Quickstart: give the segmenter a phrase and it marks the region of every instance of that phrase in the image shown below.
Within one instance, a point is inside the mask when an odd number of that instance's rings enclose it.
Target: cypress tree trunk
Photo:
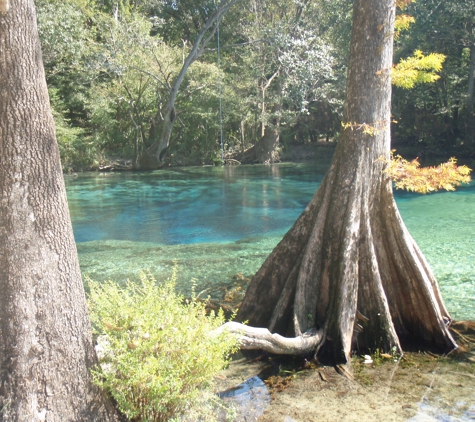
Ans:
[[[280,120],[278,117],[273,123],[276,125],[273,127],[266,127],[264,135],[254,147],[255,149],[255,161],[259,163],[267,164],[271,164],[275,162],[279,161],[279,155],[277,149],[279,144],[280,138]]]
[[[244,164],[249,163],[254,164],[252,163],[271,164],[280,161],[278,150],[280,138],[280,116],[273,119],[272,125],[268,125],[263,129],[264,135],[252,147],[240,154],[239,159]],[[274,111],[280,111],[280,105],[274,106]]]
[[[86,303],[68,210],[65,190],[46,85],[36,24],[36,15],[33,0],[11,0],[10,8],[0,19],[0,419],[8,422],[23,421],[103,421],[116,420],[114,409],[93,384],[89,370],[96,361]]]
[[[450,317],[444,305],[434,276],[422,254],[402,222],[393,198],[391,182],[384,173],[384,159],[390,159],[390,115],[392,51],[395,4],[393,0],[356,0],[354,4],[352,38],[343,131],[328,173],[309,205],[253,278],[236,319],[289,337],[298,336],[311,328],[323,331],[323,337],[315,350],[331,352],[338,363],[347,361],[354,347],[388,350],[413,343],[443,351],[452,350],[456,345],[447,328]]]

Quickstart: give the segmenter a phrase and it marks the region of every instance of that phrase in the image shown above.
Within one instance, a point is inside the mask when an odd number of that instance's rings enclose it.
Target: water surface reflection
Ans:
[[[145,173],[95,173],[66,178],[70,209],[83,272],[98,280],[135,278],[140,270],[148,269],[160,279],[170,276],[174,259],[179,263],[179,288],[187,292],[193,277],[200,288],[211,283],[224,282],[236,273],[253,274],[307,205],[323,178],[327,164],[312,165],[299,163],[268,166],[208,167],[177,168]],[[475,267],[473,240],[475,236],[475,184],[455,191],[424,195],[397,192],[396,197],[403,219],[436,273],[449,309],[457,319],[475,318]]]

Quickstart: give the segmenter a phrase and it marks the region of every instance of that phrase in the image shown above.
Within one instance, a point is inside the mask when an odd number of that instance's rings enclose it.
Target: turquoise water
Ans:
[[[171,275],[175,260],[178,266],[178,288],[187,294],[194,283],[199,291],[213,284],[229,282],[238,272],[249,277],[255,272],[308,203],[324,176],[326,165],[294,164],[280,164],[271,166],[201,167],[162,170],[148,173],[98,173],[65,177],[72,220],[83,274],[97,280],[111,279],[121,282],[127,279],[136,279],[142,270],[150,271],[159,281]],[[475,319],[475,246],[471,243],[475,237],[475,184],[452,192],[421,195],[397,192],[396,197],[400,211],[411,233],[425,254],[439,281],[448,308],[456,319]]]

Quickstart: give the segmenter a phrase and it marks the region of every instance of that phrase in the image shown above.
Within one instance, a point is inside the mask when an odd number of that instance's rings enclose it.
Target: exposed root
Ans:
[[[292,338],[287,338],[275,333],[271,333],[268,329],[252,327],[235,322],[227,322],[212,333],[218,334],[226,330],[237,335],[240,341],[241,349],[248,350],[263,350],[274,354],[295,355],[302,355],[309,354],[315,351],[322,341],[322,334],[323,330],[313,330],[300,336]]]

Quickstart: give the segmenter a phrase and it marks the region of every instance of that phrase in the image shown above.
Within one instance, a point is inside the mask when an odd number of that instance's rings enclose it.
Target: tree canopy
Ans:
[[[260,2],[241,0],[238,7],[230,6],[220,21],[220,66],[218,70],[218,46],[216,33],[206,32],[209,41],[184,74],[174,102],[174,124],[162,165],[211,164],[221,162],[219,104],[222,103],[224,156],[237,158],[251,147],[258,148],[266,131],[280,141],[274,147],[288,152],[294,145],[336,140],[342,129],[341,123],[350,34],[351,8],[346,1],[295,2],[287,0],[267,0]],[[64,171],[98,168],[119,159],[132,165],[156,140],[165,123],[172,88],[205,22],[216,10],[216,4],[191,0],[170,3],[156,0],[127,1],[39,0],[38,5],[38,20],[47,78],[58,134]],[[409,151],[411,158],[438,154],[448,159],[451,155],[466,156],[473,152],[473,77],[474,71],[473,8],[470,2],[421,0],[401,2],[398,12],[393,74],[393,147]]]

